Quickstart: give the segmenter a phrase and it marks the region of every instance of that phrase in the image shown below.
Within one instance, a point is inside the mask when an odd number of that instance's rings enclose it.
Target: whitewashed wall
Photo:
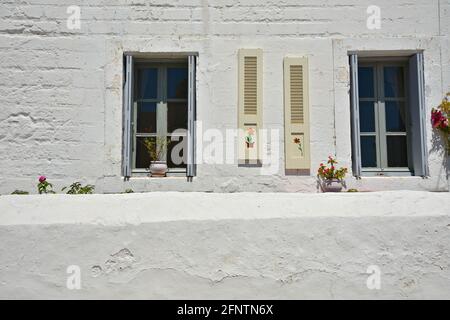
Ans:
[[[383,19],[380,31],[366,28],[367,8],[374,1],[344,0],[335,1],[301,0],[270,1],[254,0],[95,0],[88,1],[46,0],[19,1],[1,0],[0,8],[0,193],[9,193],[16,189],[35,190],[36,179],[39,174],[46,174],[58,189],[75,181],[95,184],[98,192],[119,192],[131,187],[136,190],[259,191],[317,191],[314,177],[285,177],[283,173],[283,151],[280,149],[280,168],[276,175],[262,176],[259,170],[234,166],[200,166],[194,183],[188,183],[182,178],[155,179],[134,178],[124,183],[121,177],[122,79],[122,55],[124,51],[161,52],[198,52],[198,119],[203,121],[203,128],[235,128],[237,121],[237,49],[247,47],[263,48],[264,52],[264,127],[283,129],[282,62],[286,55],[309,56],[310,74],[312,170],[330,154],[335,154],[342,164],[349,166],[351,161],[347,52],[353,50],[425,50],[426,103],[429,110],[438,104],[444,93],[450,90],[449,20],[450,2],[443,0],[389,0],[377,1]],[[425,181],[418,177],[396,178],[366,178],[360,181],[349,178],[349,186],[365,190],[396,189],[448,190],[444,156],[439,147],[432,143],[432,129],[428,127],[431,177]],[[81,7],[81,30],[67,29],[67,7],[75,4]]]

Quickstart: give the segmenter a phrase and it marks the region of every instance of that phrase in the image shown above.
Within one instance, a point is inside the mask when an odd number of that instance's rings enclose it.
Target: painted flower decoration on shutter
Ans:
[[[293,141],[294,143],[295,144],[296,144],[298,148],[301,153],[302,157],[303,155],[303,149],[301,141],[301,139],[297,137],[296,138],[295,137]]]

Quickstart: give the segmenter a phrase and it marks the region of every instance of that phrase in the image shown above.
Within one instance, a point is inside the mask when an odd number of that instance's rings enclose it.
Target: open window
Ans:
[[[425,122],[426,116],[424,102],[423,53],[418,53],[408,57],[359,57],[355,54],[350,56],[351,72],[352,142],[353,173],[356,177],[375,175],[383,176],[404,175],[428,176],[425,129]]]
[[[160,57],[151,59],[139,53],[139,55],[125,55],[124,107],[123,175],[126,179],[132,175],[139,175],[146,174],[151,160],[144,144],[149,141],[165,149],[158,160],[165,161],[169,170],[168,175],[185,175],[189,177],[195,176],[194,152],[195,132],[195,78],[196,56],[192,55],[178,56],[168,58]]]

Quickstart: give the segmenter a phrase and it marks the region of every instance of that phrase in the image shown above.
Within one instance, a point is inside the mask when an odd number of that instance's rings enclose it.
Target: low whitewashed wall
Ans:
[[[60,195],[36,196],[0,196],[0,298],[14,299],[19,298],[187,298],[191,299],[244,298],[248,299],[269,298],[360,298],[364,299],[395,298],[450,298],[450,215],[448,211],[450,193],[400,192],[321,194],[267,194],[249,193],[227,194],[189,193],[162,193],[76,196]],[[70,290],[66,287],[67,269],[71,264],[81,268],[81,290]],[[369,290],[366,284],[368,266],[377,266],[381,272],[381,289]]]

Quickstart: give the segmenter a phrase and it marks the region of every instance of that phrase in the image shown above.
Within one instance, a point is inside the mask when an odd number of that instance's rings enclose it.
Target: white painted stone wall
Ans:
[[[76,2],[69,0],[1,0],[0,8],[0,193],[7,194],[18,188],[34,192],[37,176],[45,173],[58,189],[75,181],[95,184],[97,192],[121,192],[130,187],[135,190],[214,191],[234,192],[239,191],[317,191],[315,177],[285,177],[283,167],[283,149],[279,154],[281,166],[275,175],[261,176],[259,169],[230,166],[199,166],[197,177],[192,184],[181,178],[156,179],[135,178],[125,183],[121,176],[122,108],[122,53],[128,51],[153,52],[198,52],[198,119],[203,122],[203,128],[235,128],[237,121],[237,49],[247,47],[263,48],[264,55],[264,127],[283,130],[282,61],[286,55],[308,56],[310,68],[311,129],[312,170],[331,153],[344,165],[351,165],[350,120],[348,90],[349,75],[347,53],[353,50],[425,50],[426,101],[428,111],[439,103],[445,92],[450,90],[450,2],[446,0],[384,0],[375,2],[381,8],[382,24],[380,31],[366,29],[367,9],[373,0],[288,0],[278,1],[244,0],[99,0]],[[427,130],[431,178],[424,180],[417,177],[348,179],[348,185],[363,190],[402,189],[448,191],[446,160],[439,144],[434,143],[432,130],[429,124]],[[75,4],[81,7],[81,30],[67,29],[67,7]]]
[[[450,194],[406,191],[385,192],[349,194],[238,193],[234,194],[160,192],[140,194],[71,196],[67,195],[27,196],[0,196],[0,299],[100,298],[219,299],[346,299],[450,299],[450,218],[448,210]],[[66,285],[68,277],[67,268],[74,265],[81,271],[81,290],[69,290]],[[370,275],[366,270],[371,266],[378,266],[380,273],[380,290],[369,290],[366,284]]]

